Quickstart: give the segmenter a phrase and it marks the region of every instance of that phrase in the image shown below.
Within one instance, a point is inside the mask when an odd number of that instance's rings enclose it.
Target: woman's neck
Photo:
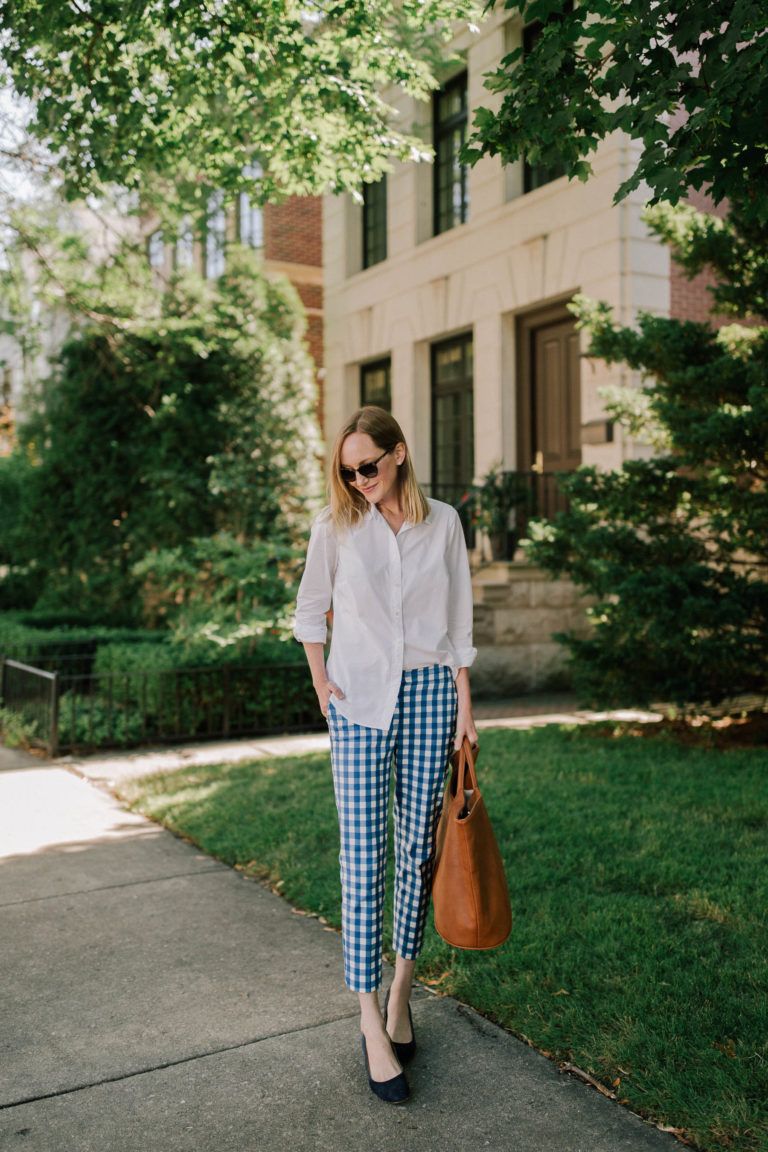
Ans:
[[[395,518],[403,515],[399,500],[395,500],[391,502],[389,500],[385,505],[384,502],[380,502],[377,506],[380,512],[387,517]]]

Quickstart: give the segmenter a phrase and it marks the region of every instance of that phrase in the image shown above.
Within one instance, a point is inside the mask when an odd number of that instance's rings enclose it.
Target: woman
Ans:
[[[476,742],[467,669],[477,653],[472,646],[472,594],[467,553],[457,512],[447,504],[424,498],[400,426],[387,411],[369,406],[356,411],[339,433],[330,459],[329,504],[314,523],[296,609],[295,637],[303,642],[321,710],[329,725],[335,794],[340,820],[343,946],[346,983],[360,999],[362,1042],[370,1088],[380,1098],[399,1104],[410,1094],[402,1066],[415,1052],[415,1039],[409,1001],[415,962],[420,953],[431,886],[433,844],[447,759],[465,736]],[[381,1018],[378,996],[382,964],[382,912],[386,859],[388,800],[393,755],[395,763],[395,868],[394,925],[395,975]],[[326,614],[333,607],[333,635],[327,666],[325,660]]]

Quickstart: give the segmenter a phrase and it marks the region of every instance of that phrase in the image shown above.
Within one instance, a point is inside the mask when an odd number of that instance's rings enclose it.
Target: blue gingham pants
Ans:
[[[436,665],[403,672],[397,706],[388,732],[353,724],[338,713],[331,702],[328,713],[334,786],[340,826],[340,864],[342,891],[342,927],[345,981],[352,991],[374,992],[381,983],[383,905],[384,901],[390,780],[393,755],[395,764],[394,828],[395,834],[394,951],[405,959],[416,959],[421,951],[432,880],[432,853],[446,767],[453,748],[457,697],[451,668]]]

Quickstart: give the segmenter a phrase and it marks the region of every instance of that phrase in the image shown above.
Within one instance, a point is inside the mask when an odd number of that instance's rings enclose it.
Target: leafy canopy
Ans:
[[[541,21],[543,31],[526,55],[521,47],[506,56],[485,80],[490,91],[502,97],[499,109],[478,109],[465,157],[473,162],[487,152],[509,163],[525,154],[531,162],[564,166],[569,175],[586,181],[592,170],[589,158],[605,137],[619,128],[639,143],[639,162],[617,191],[617,200],[646,182],[655,201],[678,202],[692,189],[707,189],[715,202],[738,200],[749,218],[768,222],[768,200],[764,193],[768,162],[768,31],[765,0],[697,0],[682,4],[677,0],[593,0],[588,4],[572,4],[570,0],[506,0],[505,8],[527,22]]]
[[[452,20],[470,18],[474,6],[465,0],[397,0],[206,0],[0,0],[1,58],[17,91],[35,102],[30,129],[60,155],[65,190],[74,197],[111,183],[146,194],[151,181],[156,192],[173,183],[186,204],[203,195],[203,186],[246,191],[265,200],[278,195],[354,190],[383,170],[391,157],[409,158],[423,153],[423,143],[398,124],[380,91],[393,84],[420,98],[432,89],[441,43],[450,37]],[[265,173],[258,186],[246,172],[256,159]]]

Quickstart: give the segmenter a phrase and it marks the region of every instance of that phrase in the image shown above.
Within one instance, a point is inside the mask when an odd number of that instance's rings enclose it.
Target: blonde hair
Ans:
[[[356,432],[367,434],[381,451],[392,449],[398,444],[402,444],[405,450],[404,460],[399,466],[399,488],[403,513],[410,523],[419,524],[429,515],[429,506],[426,497],[416,479],[411,457],[400,426],[390,413],[380,407],[366,406],[355,411],[338,433],[330,457],[328,479],[328,497],[332,521],[337,529],[349,528],[359,523],[369,508],[369,504],[364,495],[342,479],[340,471],[343,444],[348,436]]]

